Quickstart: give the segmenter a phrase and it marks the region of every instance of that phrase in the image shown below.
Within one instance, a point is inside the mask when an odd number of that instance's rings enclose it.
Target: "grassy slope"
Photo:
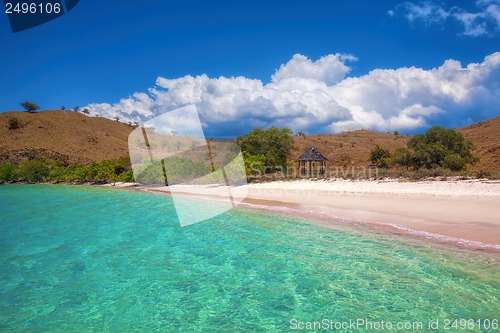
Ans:
[[[476,123],[460,129],[458,129],[466,138],[471,140],[476,147],[474,154],[480,158],[480,161],[472,168],[478,170],[489,170],[497,172],[500,172],[500,117],[496,117],[480,122]]]
[[[72,162],[87,163],[91,161],[99,161],[118,158],[128,154],[127,139],[133,128],[124,124],[103,118],[88,117],[80,113],[72,111],[45,111],[38,113],[12,112],[0,113],[0,160],[17,155],[13,152],[29,149],[44,149],[60,154],[67,155]],[[406,136],[397,138],[392,134],[360,130],[336,134],[309,135],[305,137],[294,137],[295,144],[298,148],[293,154],[293,160],[301,154],[309,147],[314,146],[327,157],[332,164],[340,166],[365,166],[369,164],[369,152],[377,145],[392,150],[405,146],[410,137]],[[497,117],[459,129],[467,139],[471,139],[477,148],[475,153],[481,160],[474,168],[500,172],[500,117]],[[20,129],[8,130],[8,120],[11,116],[19,119],[22,125]]]
[[[68,156],[70,162],[86,163],[108,159],[114,159],[128,155],[127,139],[133,128],[124,124],[103,118],[89,117],[73,111],[45,111],[37,113],[14,112],[0,113],[0,155],[15,157],[15,152],[30,149],[45,149],[52,152]],[[14,130],[8,130],[8,120],[12,117],[16,117],[20,122],[22,127]]]
[[[295,146],[299,148],[293,155],[294,160],[304,152],[308,147],[314,147],[321,152],[324,156],[328,158],[330,164],[338,165],[343,167],[352,165],[357,166],[366,166],[370,164],[369,159],[370,151],[377,145],[392,151],[400,147],[406,147],[406,144],[410,137],[397,137],[392,134],[379,133],[363,130],[352,131],[336,134],[328,134],[312,135],[304,137],[295,137]]]

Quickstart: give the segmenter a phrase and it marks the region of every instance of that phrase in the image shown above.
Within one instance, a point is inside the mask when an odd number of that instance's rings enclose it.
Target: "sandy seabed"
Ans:
[[[494,245],[500,249],[500,182],[480,180],[434,181],[410,182],[391,180],[377,181],[355,180],[321,180],[317,181],[300,180],[291,182],[273,182],[248,185],[248,199],[270,200],[298,205],[299,209],[325,214],[333,217],[373,224],[380,227],[419,232],[425,236],[437,235]]]
[[[240,202],[240,205],[253,207],[286,208],[323,219],[341,219],[363,223],[392,232],[403,234],[410,234],[436,240],[462,243],[472,247],[484,247],[500,252],[500,182],[485,180],[438,180],[414,182],[398,180],[304,180],[278,181],[241,186],[234,194],[235,202]],[[187,196],[203,197],[220,200],[220,189],[207,187],[201,190],[185,187]],[[171,192],[168,187],[147,190],[165,193]],[[174,190],[178,194],[183,195],[183,188]],[[127,185],[117,184],[122,187]]]

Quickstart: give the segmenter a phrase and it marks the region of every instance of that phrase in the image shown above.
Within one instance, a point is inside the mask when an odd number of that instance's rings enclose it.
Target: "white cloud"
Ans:
[[[487,14],[489,14],[491,18],[492,18],[496,21],[497,27],[500,26],[500,1],[499,1],[495,4],[490,4],[486,9]]]
[[[462,24],[464,29],[463,34],[464,35],[475,37],[484,35],[488,34],[487,22],[486,21],[487,15],[484,13],[475,13],[463,12],[453,13],[453,17],[457,19]]]
[[[357,59],[350,55],[332,54],[322,57],[316,61],[312,61],[303,55],[295,54],[291,60],[281,66],[272,77],[273,82],[278,83],[283,80],[290,78],[297,79],[295,78],[311,79],[331,85],[343,79],[350,69],[345,63],[347,61],[354,61]]]
[[[460,7],[456,6],[447,9],[432,1],[427,1],[416,4],[412,2],[406,2],[398,5],[394,11],[390,10],[393,13],[389,16],[394,17],[398,13],[405,17],[410,23],[421,22],[426,25],[441,24],[450,19],[457,21],[462,26],[462,30],[459,34],[466,36],[475,37],[487,35],[496,35],[500,30],[500,0],[479,0],[474,3],[478,11],[470,12]]]
[[[441,7],[429,1],[427,1],[419,5],[409,2],[399,5],[397,8],[404,11],[404,16],[411,22],[420,20],[427,24],[437,23],[445,20],[450,14]]]
[[[280,66],[273,76],[271,82],[264,84],[259,80],[242,77],[228,77],[211,78],[206,75],[188,76],[175,79],[157,78],[156,86],[147,93],[136,93],[112,105],[105,103],[87,105],[91,112],[110,118],[118,116],[122,119],[143,122],[171,110],[190,104],[196,105],[208,136],[231,137],[248,132],[255,127],[267,127],[273,125],[311,133],[337,132],[362,128],[383,131],[414,131],[423,129],[431,124],[438,123],[451,127],[464,125],[465,118],[468,122],[498,115],[500,102],[500,51],[486,57],[483,62],[470,64],[464,67],[456,60],[447,60],[439,67],[429,70],[419,68],[377,69],[363,76],[345,78],[349,70],[346,62],[356,59],[352,56],[328,55],[314,62],[302,55],[296,55],[288,62]]]

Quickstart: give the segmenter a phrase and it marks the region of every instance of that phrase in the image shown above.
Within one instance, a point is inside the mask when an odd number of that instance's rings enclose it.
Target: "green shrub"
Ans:
[[[459,171],[465,169],[466,163],[466,162],[463,158],[456,154],[452,154],[454,155],[448,155],[443,159],[442,166],[453,171]]]
[[[148,161],[142,166],[136,166],[135,175],[135,181],[143,185],[149,185],[154,186],[158,185],[161,186],[165,184],[166,180],[163,172],[163,168],[164,164],[159,160],[155,160],[153,161]]]
[[[0,164],[0,182],[4,182],[13,181],[19,178],[19,170],[17,166],[13,164],[6,162]]]
[[[54,167],[52,168],[51,169],[48,177],[50,180],[61,181],[65,181],[66,179],[66,168],[62,167]]]
[[[21,124],[18,118],[16,117],[10,117],[8,120],[8,128],[9,130],[13,130],[17,129],[21,127]]]
[[[389,167],[392,161],[391,159],[392,155],[390,151],[381,147],[377,145],[370,153],[370,162],[378,167],[384,168]]]
[[[212,170],[202,162],[181,157],[171,157],[164,160],[164,166],[167,173],[167,179],[169,184],[174,184],[195,179],[209,174]]]
[[[264,171],[266,159],[267,158],[263,155],[250,155],[247,151],[243,151],[242,154],[245,166],[245,170],[247,175],[253,175],[260,174]]]
[[[407,171],[411,163],[411,152],[409,151],[405,148],[399,148],[394,151],[393,158],[393,163],[399,165],[406,167]]]
[[[44,159],[38,158],[34,158],[36,159],[29,160],[22,163],[20,167],[21,171],[20,176],[25,178],[27,181],[34,182],[40,182],[48,180],[50,173],[51,169],[48,163]]]
[[[128,170],[121,174],[120,179],[121,181],[126,182],[133,182],[135,181],[134,178],[133,170],[132,169],[128,169]]]

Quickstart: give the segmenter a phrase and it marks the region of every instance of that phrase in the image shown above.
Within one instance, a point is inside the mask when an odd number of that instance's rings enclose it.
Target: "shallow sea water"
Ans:
[[[477,324],[500,319],[500,279],[498,255],[458,250],[448,250],[439,246],[420,245],[390,236],[386,237],[348,228],[323,228],[300,218],[237,208],[210,220],[183,228],[179,225],[171,199],[166,196],[93,187],[42,185],[3,185],[0,191],[0,332],[288,332],[314,321],[347,322],[360,319],[374,323],[422,323],[422,329],[397,329],[394,325],[391,331],[445,331],[445,320],[472,319],[476,324],[454,332],[486,332],[495,330],[479,329]],[[427,329],[430,320],[439,320],[439,330]],[[361,332],[370,331],[366,325],[344,331]],[[193,214],[208,204],[193,202]]]

